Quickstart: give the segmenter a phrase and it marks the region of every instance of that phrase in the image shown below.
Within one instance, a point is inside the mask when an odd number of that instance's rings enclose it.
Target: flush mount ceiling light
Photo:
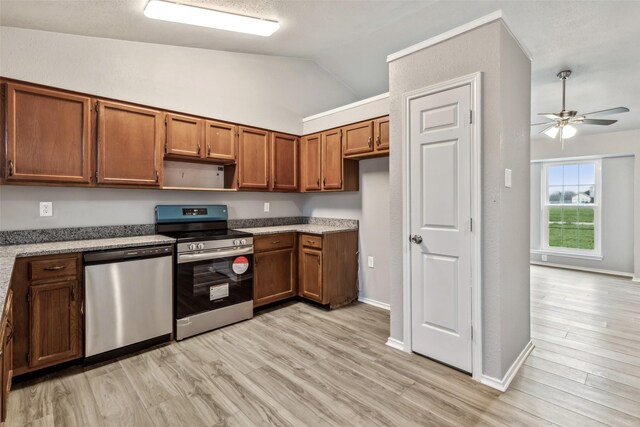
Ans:
[[[279,22],[240,15],[209,9],[185,5],[159,0],[150,0],[145,8],[144,12],[145,16],[149,18],[173,22],[237,32],[262,36],[269,36],[279,29]]]

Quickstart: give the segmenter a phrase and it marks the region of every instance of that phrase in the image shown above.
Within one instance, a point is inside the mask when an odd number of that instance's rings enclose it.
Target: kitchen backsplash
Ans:
[[[0,246],[7,245],[27,244],[76,240],[95,239],[125,237],[155,234],[155,224],[139,224],[137,225],[103,226],[45,229],[0,231]],[[279,217],[275,218],[237,219],[229,219],[228,224],[229,228],[248,228],[300,224],[314,224],[332,226],[343,226],[358,227],[358,220],[330,218],[302,217]]]

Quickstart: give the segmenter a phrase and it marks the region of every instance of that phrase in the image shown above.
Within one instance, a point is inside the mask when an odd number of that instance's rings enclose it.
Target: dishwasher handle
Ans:
[[[108,262],[128,261],[136,259],[152,258],[166,256],[171,256],[173,253],[173,245],[164,245],[162,246],[136,247],[115,250],[88,252],[84,254],[84,264],[98,264]]]

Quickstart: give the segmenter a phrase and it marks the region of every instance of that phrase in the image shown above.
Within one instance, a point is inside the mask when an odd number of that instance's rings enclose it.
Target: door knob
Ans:
[[[410,237],[410,241],[416,244],[418,244],[422,243],[423,239],[420,235],[415,235]]]

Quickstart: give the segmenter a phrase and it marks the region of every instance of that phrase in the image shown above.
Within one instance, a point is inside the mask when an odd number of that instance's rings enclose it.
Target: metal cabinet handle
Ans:
[[[380,136],[377,136],[376,139],[376,146],[378,146],[378,148],[381,144],[381,140]]]
[[[57,271],[65,269],[68,266],[64,265],[59,265],[61,266],[55,266],[45,267],[44,270],[47,271]]]
[[[209,143],[207,146],[207,155],[210,156],[211,154],[211,146]]]
[[[278,244],[281,242],[278,240],[270,242],[273,244]]]
[[[200,155],[201,151],[201,145],[199,142],[197,145],[197,154]]]
[[[368,139],[368,145],[370,149],[372,146],[372,139],[370,136]]]
[[[317,182],[317,187],[320,187],[320,180],[318,177]]]
[[[314,244],[314,241],[310,240],[307,240],[307,243],[310,244]]]
[[[9,176],[13,176],[14,172],[14,165],[13,160],[9,160],[8,164],[9,168],[8,174]]]
[[[321,262],[321,256],[319,255],[317,255],[317,260],[319,266]]]
[[[326,177],[324,177],[323,180],[323,187],[326,187]]]
[[[419,235],[415,235],[410,237],[410,241],[416,244],[420,244],[423,242],[423,238]]]
[[[160,182],[159,181],[159,173],[157,169],[155,173],[156,175],[156,183]]]

